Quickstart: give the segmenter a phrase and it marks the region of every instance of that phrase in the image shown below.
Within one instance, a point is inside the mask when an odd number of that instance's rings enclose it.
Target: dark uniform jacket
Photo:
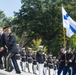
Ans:
[[[54,70],[57,70],[58,66],[58,63],[56,59],[54,62],[53,60],[54,66]]]
[[[75,71],[76,69],[76,55],[75,53],[74,58],[72,61],[72,66]]]
[[[67,52],[66,54],[65,65],[65,66],[70,67],[72,64],[68,61],[71,59],[72,55],[72,53],[71,52]]]
[[[27,56],[25,52],[21,52],[21,60],[22,62],[26,62],[27,60]]]
[[[39,50],[36,55],[37,62],[40,63],[44,63],[45,59],[45,57],[43,51]]]
[[[27,52],[27,59],[28,63],[32,63],[33,59],[32,58],[32,53],[31,52]]]
[[[34,54],[32,55],[33,61],[33,65],[37,65],[36,54]]]
[[[49,68],[53,68],[54,67],[53,60],[53,58],[52,60],[49,56],[47,60],[48,66]]]
[[[48,67],[48,63],[47,59],[45,59],[44,66],[44,67]]]
[[[6,43],[5,39],[5,35],[4,32],[1,36],[0,34],[0,47],[4,47],[4,49],[1,53],[0,51],[1,55],[4,55],[7,51],[7,49],[5,47]]]
[[[8,52],[11,53],[19,53],[19,51],[16,45],[16,39],[14,35],[10,33],[7,37],[6,35],[6,45],[8,48]]]
[[[64,53],[60,53],[60,58],[58,59],[59,61],[59,67],[64,67],[65,65],[65,54]]]

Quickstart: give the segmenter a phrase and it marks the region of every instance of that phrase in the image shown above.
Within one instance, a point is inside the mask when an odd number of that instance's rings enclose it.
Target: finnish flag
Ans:
[[[69,38],[76,33],[76,23],[69,15],[62,6],[62,15],[63,23],[63,27],[66,28],[66,36],[70,37]]]

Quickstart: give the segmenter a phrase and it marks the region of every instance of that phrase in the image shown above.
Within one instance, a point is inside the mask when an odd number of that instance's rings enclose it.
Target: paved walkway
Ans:
[[[0,70],[0,75],[33,75],[35,74],[26,73],[22,72],[21,74],[16,74],[15,71],[9,72],[3,71],[5,70]]]

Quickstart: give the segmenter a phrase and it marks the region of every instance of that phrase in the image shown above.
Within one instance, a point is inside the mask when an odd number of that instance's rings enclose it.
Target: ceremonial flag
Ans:
[[[66,34],[69,38],[76,33],[76,23],[69,15],[62,6],[62,15],[63,23],[63,27],[66,28]]]

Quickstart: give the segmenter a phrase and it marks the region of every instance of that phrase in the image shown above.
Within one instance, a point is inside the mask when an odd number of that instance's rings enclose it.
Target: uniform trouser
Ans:
[[[45,74],[43,75],[47,75],[47,67],[44,67],[43,73]]]
[[[22,62],[22,71],[26,72],[26,62]]]
[[[34,74],[37,74],[37,65],[33,65],[33,70]]]
[[[50,75],[53,75],[54,73],[54,69],[53,68],[49,68],[50,72]]]
[[[68,71],[69,75],[71,75],[71,72],[70,67],[65,66],[63,70],[63,75],[66,75]]]
[[[17,63],[21,72],[22,69],[21,68],[21,60],[19,59],[17,59]]]
[[[16,58],[16,54],[14,53],[8,53],[7,57],[6,58],[6,68],[7,70],[9,65],[12,69],[13,67],[11,62],[9,62],[10,58],[12,61],[16,72],[19,73],[20,71],[20,70],[17,63]]]
[[[44,64],[42,63],[43,64],[39,63],[38,65],[39,71],[39,75],[43,75]]]
[[[73,69],[72,71],[72,75],[76,75],[76,69]]]
[[[0,52],[0,68],[4,68],[3,67],[4,58],[3,61],[2,60],[3,55],[5,58],[6,52],[6,50],[2,50],[4,51]],[[4,65],[5,67],[5,62]]]
[[[54,75],[57,75],[57,70],[58,69],[54,70]]]
[[[57,75],[64,75],[62,74],[61,74],[63,70],[64,67],[59,67],[58,70]]]
[[[33,73],[32,67],[32,63],[28,63],[28,68],[30,73]]]

